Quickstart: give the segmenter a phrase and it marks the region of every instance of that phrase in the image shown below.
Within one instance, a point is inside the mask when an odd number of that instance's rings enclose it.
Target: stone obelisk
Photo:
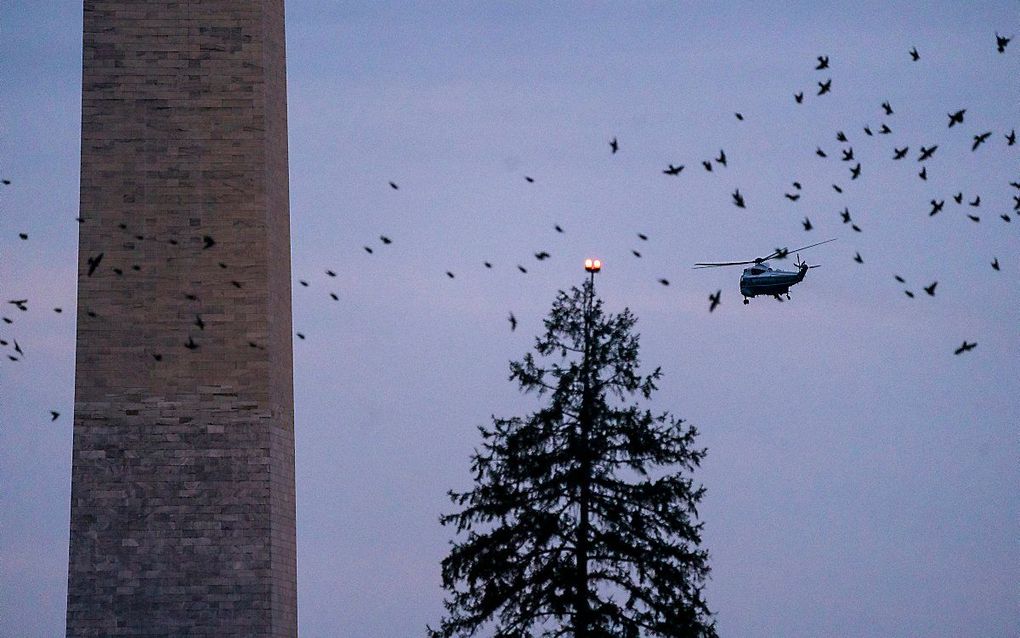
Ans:
[[[292,353],[284,12],[283,0],[84,0],[84,26],[77,346],[67,621],[67,636],[295,636],[297,623]]]

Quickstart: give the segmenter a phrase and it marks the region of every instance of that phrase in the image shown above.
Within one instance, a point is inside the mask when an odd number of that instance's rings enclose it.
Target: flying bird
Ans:
[[[932,157],[932,156],[937,149],[939,145],[934,145],[927,148],[923,146],[921,147],[920,152],[918,159],[919,162],[922,162]]]
[[[873,136],[873,133],[868,125],[865,125],[863,129],[865,133],[869,136]]]
[[[843,193],[843,189],[839,186],[835,184],[833,184],[832,187],[836,192],[841,194]]]
[[[794,95],[796,103],[800,104],[801,103],[803,102],[803,98],[804,96],[803,92],[799,92],[801,93],[797,93]]]
[[[840,214],[842,218],[842,222],[845,224],[851,223],[851,214],[846,206]]]
[[[640,258],[642,257],[642,255],[639,251],[635,250],[632,249],[632,253],[635,257]]]
[[[858,162],[851,170],[851,179],[856,180],[861,174],[861,164]]]
[[[821,70],[829,68],[829,57],[824,55],[820,55],[822,56],[817,56],[818,63],[815,68],[815,70]]]
[[[667,175],[676,176],[680,174],[684,169],[684,165],[675,166],[671,164],[669,164],[667,169],[663,170],[662,172]]]
[[[732,194],[733,201],[734,205],[740,208],[745,208],[745,201],[742,195],[740,193],[738,188]]]
[[[908,290],[905,290],[904,292],[906,296],[907,296],[910,298],[914,298],[914,293]]]
[[[325,273],[330,277],[336,277],[336,273],[334,271],[330,270],[326,270]]]
[[[918,175],[922,180],[927,180],[927,174],[926,167],[922,167],[922,168]]]
[[[535,179],[529,176],[525,176],[525,180],[529,183],[534,183]]]
[[[550,257],[549,253],[545,251],[540,251],[542,252],[535,253],[534,255],[537,260],[542,261]]]
[[[889,134],[893,131],[892,130],[887,124],[883,123],[880,128],[879,130],[879,134],[885,135]]]
[[[886,115],[891,115],[893,114],[893,110],[890,104],[890,102],[886,101],[881,104],[882,109],[883,108]]]
[[[329,292],[330,296],[334,301],[338,301],[339,299],[338,295],[336,293],[332,292]]]
[[[710,306],[710,314],[720,303],[721,293],[721,289],[714,294],[709,294]]]
[[[962,190],[955,195],[954,194],[953,198],[957,204],[962,204],[963,196]]]
[[[27,240],[28,238],[28,234],[26,233],[19,233],[19,238],[22,240]]]
[[[932,206],[930,211],[929,216],[933,216],[940,212],[943,208],[946,200],[938,200],[932,199],[930,202]]]
[[[712,172],[712,165],[710,161],[702,161],[702,164],[706,171],[711,172]]]
[[[27,311],[27,305],[28,299],[23,299],[19,300],[9,300],[8,303],[14,305],[21,311]]]
[[[816,147],[816,154],[820,157],[825,158],[828,156],[827,155],[820,147]]]
[[[194,350],[198,349],[199,345],[194,342],[192,337],[189,335],[188,341],[185,343],[185,347],[190,350]]]
[[[974,200],[968,202],[969,205],[973,207],[979,207],[981,202],[981,199],[979,194],[978,196],[976,196]]]
[[[488,269],[491,269],[492,267],[492,266],[491,262],[486,261],[484,262],[483,262],[485,267]],[[452,275],[450,275],[451,277],[452,279]]]
[[[860,264],[863,264],[863,260],[859,252],[856,252],[854,259],[854,261]]]
[[[388,237],[382,234],[379,238],[384,245],[388,245],[392,244],[392,240]]]
[[[894,155],[893,160],[899,160],[904,158],[909,150],[909,146],[900,149],[894,148]]]
[[[14,348],[15,352],[23,356],[24,358],[24,353],[22,349],[18,343],[16,339],[13,340]]]
[[[727,166],[727,158],[725,153],[723,149],[721,149],[719,155],[715,160],[715,161],[724,166]]]
[[[51,417],[51,422],[55,421],[59,418],[60,414],[58,411],[54,411],[52,410],[50,411]]]
[[[972,350],[976,347],[977,343],[975,342],[969,344],[965,339],[961,346],[954,351],[954,355],[959,355],[965,352]]]
[[[371,247],[367,246],[363,246],[363,249],[369,254],[373,254],[373,251]]]
[[[993,270],[999,271],[1000,267],[999,262],[997,258],[993,258],[993,262],[991,262],[991,267],[992,265]]]
[[[448,271],[446,271],[446,276],[447,274],[448,278],[453,279],[455,276],[452,272]]]
[[[992,131],[988,131],[978,135],[973,136],[974,141],[972,147],[972,151],[976,151],[977,148],[986,141],[992,135]]]
[[[920,56],[915,46],[909,52],[913,61],[915,61],[915,62],[919,60]]]
[[[980,217],[975,215],[968,214],[967,217],[972,221],[976,223],[980,223]]]
[[[661,278],[657,281],[664,286],[668,286],[671,284],[670,283],[667,279]]]
[[[1016,136],[1015,129],[1012,129],[1009,134],[1007,134],[1004,136],[1007,142],[1007,146],[1011,146],[1015,145],[1016,141]]]
[[[390,180],[389,185],[393,190],[397,190],[400,188],[399,187],[395,182],[391,181]]]
[[[935,289],[938,283],[938,280],[927,286],[924,287],[925,292],[930,296],[935,296]]]
[[[559,233],[564,233],[564,229],[559,225],[558,224],[554,226],[554,229]]]
[[[97,268],[102,259],[104,255],[104,252],[99,252],[96,256],[87,258],[88,269],[87,274],[88,277],[91,277]]]
[[[744,120],[744,116],[740,112],[736,112],[734,115],[739,121],[743,121]]]
[[[996,32],[995,34],[996,40],[997,51],[1001,54],[1005,52],[1006,47],[1012,38],[1008,38],[1000,35]]]
[[[296,334],[296,335],[299,339],[304,340],[306,339],[306,337],[303,333],[299,332],[294,333]]]
[[[964,120],[964,115],[967,109],[962,109],[952,113],[946,114],[949,118],[948,128],[952,128],[955,124],[962,124]]]
[[[196,318],[194,323],[199,329],[204,331],[205,324],[203,320],[199,314],[196,314]]]
[[[805,231],[809,231],[813,229],[813,227],[809,219],[806,216],[802,222]]]
[[[641,241],[646,241],[648,240],[648,236],[646,234],[642,233],[638,233],[637,235],[639,239],[643,240]]]
[[[515,331],[517,326],[518,322],[516,318],[512,312],[510,312],[509,315],[508,320],[510,324],[511,328],[511,331]]]
[[[528,272],[526,268],[519,264],[518,263],[517,267],[520,272],[526,274]]]
[[[854,161],[854,152],[852,147],[842,150],[842,161]]]
[[[616,137],[614,137],[610,140],[609,145],[610,145],[612,154],[616,154],[618,151],[619,147],[618,142]]]
[[[848,139],[843,131],[838,131],[836,137],[837,141],[844,142],[844,143],[848,142]]]
[[[203,238],[203,250],[210,248],[216,244],[215,240],[211,236],[205,235]]]
[[[784,193],[784,196],[791,201],[796,201],[800,198],[800,194],[796,194]]]
[[[831,78],[823,82],[818,82],[819,90],[817,94],[819,96],[830,92],[831,88],[832,80]]]

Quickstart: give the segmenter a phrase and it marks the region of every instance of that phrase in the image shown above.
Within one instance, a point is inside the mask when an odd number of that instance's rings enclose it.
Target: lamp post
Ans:
[[[579,427],[577,453],[581,468],[578,500],[579,512],[575,552],[576,571],[575,594],[576,615],[574,623],[575,638],[588,638],[592,612],[588,598],[591,521],[590,523],[592,462],[589,440],[594,419],[592,365],[592,330],[595,274],[601,270],[602,264],[599,259],[587,258],[584,262],[585,269],[590,275],[584,314],[584,348],[582,364],[582,399],[578,422]]]

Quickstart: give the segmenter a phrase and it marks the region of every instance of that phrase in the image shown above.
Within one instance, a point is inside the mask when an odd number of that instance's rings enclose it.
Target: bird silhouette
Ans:
[[[723,149],[720,150],[719,156],[714,160],[723,166],[727,166],[727,158],[725,153]]]
[[[809,219],[806,216],[802,222],[805,231],[809,231],[813,229],[813,227]]]
[[[854,161],[854,152],[852,147],[842,150],[842,161]]]
[[[14,351],[24,357],[24,353],[22,349],[18,343],[16,339],[13,339]]]
[[[206,235],[202,237],[203,241],[203,250],[208,249],[216,244],[215,240],[210,236]]]
[[[1006,47],[1012,38],[1008,38],[1000,35],[996,32],[995,34],[996,40],[997,51],[1001,54],[1005,52]]]
[[[1004,213],[1000,215],[1001,220],[1002,218],[1006,223],[1011,223],[1012,219],[1010,218],[1008,214]]]
[[[373,250],[371,247],[367,246],[363,246],[363,250],[369,254],[373,254]]]
[[[973,136],[973,140],[972,151],[976,151],[977,148],[986,141],[992,135],[992,131],[988,131],[978,135]]]
[[[863,260],[859,252],[856,252],[854,259],[854,261],[860,264],[863,264]]]
[[[796,181],[792,182],[792,186],[793,185],[795,189],[800,190],[802,189],[802,186],[800,182]]]
[[[864,125],[863,129],[867,136],[873,136],[873,133],[868,125]]]
[[[993,258],[993,262],[991,262],[991,267],[992,265],[993,270],[998,271],[1000,270],[1000,266],[999,262],[997,258]]]
[[[824,55],[819,55],[821,56],[817,56],[818,63],[815,68],[815,70],[821,70],[829,68],[829,57]]]
[[[19,233],[19,238],[22,240],[27,240],[28,238],[28,234],[26,233]]]
[[[820,157],[825,158],[828,156],[827,155],[820,147],[816,147],[816,152],[814,153]]]
[[[338,295],[336,294],[337,293],[331,292],[329,294],[331,298],[335,301],[338,301],[339,299]]]
[[[917,62],[920,58],[919,52],[917,51],[916,47],[913,47],[909,52],[913,61]]]
[[[944,200],[938,200],[932,199],[930,203],[931,203],[932,207],[929,213],[929,216],[933,216],[940,212],[943,209],[945,202]]]
[[[907,296],[910,298],[914,298],[914,293],[908,290],[905,290],[904,292],[906,296]]]
[[[974,200],[968,202],[969,205],[973,207],[979,207],[981,203],[981,199],[979,194],[978,196],[976,196]]]
[[[455,276],[452,272],[448,271],[446,271],[446,276],[447,274],[448,278],[453,279]]]
[[[832,187],[836,192],[841,194],[843,193],[843,189],[839,186],[835,184],[833,184]]]
[[[511,328],[511,331],[515,331],[517,326],[518,322],[516,318],[512,312],[510,312],[509,315],[508,320],[510,324]]]
[[[665,175],[677,176],[685,169],[684,165],[680,165],[676,166],[669,164],[667,169],[662,171]]]
[[[800,194],[798,194],[784,193],[784,196],[791,201],[795,201],[799,200],[800,196]]]
[[[399,187],[395,182],[391,181],[390,180],[389,185],[393,190],[397,190],[400,188]]]
[[[745,208],[745,201],[742,195],[740,193],[738,188],[732,194],[733,204],[739,208]]]
[[[922,167],[921,171],[918,174],[919,178],[923,180],[927,180],[927,174],[926,167]]]
[[[892,133],[892,130],[887,124],[883,123],[880,128],[879,130],[879,134],[886,135]]]
[[[154,360],[158,362],[162,361],[163,356],[159,353],[152,353],[152,356]]]
[[[87,260],[88,267],[87,274],[88,277],[91,277],[99,265],[105,253],[101,252],[96,255],[92,257],[88,257]]]
[[[330,277],[336,277],[336,273],[334,271],[330,270],[326,270],[325,273]]]
[[[894,148],[894,155],[893,160],[899,160],[904,158],[909,150],[909,147],[903,147],[902,149],[898,149]]]
[[[842,218],[842,223],[847,224],[851,223],[851,214],[846,206],[840,214]]]
[[[641,259],[642,255],[639,251],[635,250],[632,249],[631,251],[634,256]]]
[[[739,112],[735,112],[735,116],[739,121],[743,121],[745,119],[744,118],[743,114]]]
[[[525,180],[529,183],[534,183],[535,179],[529,176],[525,176]]]
[[[832,80],[831,78],[823,82],[818,82],[819,89],[817,95],[822,95],[830,92],[831,88]]]
[[[205,325],[205,323],[199,314],[196,314],[196,318],[194,323],[199,329],[204,331]]]
[[[963,123],[966,109],[962,109],[952,113],[947,114],[948,118],[949,116],[948,128],[952,128],[954,125]]]
[[[957,204],[962,204],[963,196],[962,190],[955,195],[954,194],[953,198]]]
[[[702,161],[702,164],[706,171],[711,172],[712,172],[712,165],[710,161]]]
[[[851,180],[855,180],[860,177],[861,173],[861,164],[858,162],[851,170]]]
[[[558,224],[554,226],[555,231],[559,233],[564,233],[564,229],[559,225]]]
[[[299,339],[304,340],[306,339],[306,337],[303,333],[299,332],[294,333],[296,334],[296,335]]]
[[[854,232],[858,232],[858,233],[862,232],[862,229],[856,224],[851,224],[851,227]]]
[[[59,418],[60,414],[58,411],[54,411],[52,410],[50,411],[51,417],[51,422],[55,421]]]
[[[232,280],[231,283],[235,288],[241,289],[243,286],[240,282],[236,280]]]
[[[961,346],[954,351],[954,355],[959,355],[965,352],[972,350],[976,347],[977,343],[975,342],[969,344],[965,339]]]
[[[837,141],[844,142],[844,143],[848,142],[848,138],[847,137],[843,131],[838,131],[836,137]]]
[[[905,283],[905,279],[899,275],[894,275],[895,280],[901,283]]]
[[[721,289],[714,294],[709,294],[710,306],[710,314],[720,303],[721,293]]]
[[[611,153],[614,154],[618,153],[619,147],[618,142],[616,137],[614,137],[610,140],[609,144],[611,148]]]
[[[542,261],[550,257],[549,253],[545,251],[540,251],[542,252],[535,253],[534,255],[537,260]]]
[[[9,300],[8,303],[14,305],[21,311],[27,311],[27,307],[28,299],[22,299],[18,300]]]
[[[185,344],[186,348],[193,351],[199,348],[199,345],[194,342],[193,338],[189,334],[188,340]]]
[[[891,115],[893,114],[893,110],[891,106],[889,101],[884,101],[881,105],[886,115]]]
[[[803,98],[804,96],[803,92],[799,92],[801,93],[797,93],[794,95],[796,103],[800,104],[801,103],[803,102]]]
[[[932,157],[934,153],[937,149],[939,145],[934,145],[927,148],[923,146],[921,147],[920,152],[918,159],[919,162],[922,162]]]
[[[517,267],[520,272],[526,274],[528,272],[526,268],[519,264],[518,263]]]
[[[638,238],[642,240],[642,241],[646,241],[648,240],[648,236],[646,234],[642,233],[637,233]]]
[[[388,237],[384,235],[380,235],[379,239],[384,245],[388,245],[392,244],[392,240]]]
[[[667,279],[661,278],[657,281],[662,285],[664,286],[668,286],[671,284],[670,283]]]
[[[491,269],[492,267],[492,266],[491,262],[486,261],[484,262],[483,262],[485,267],[488,269]]]
[[[927,286],[924,287],[925,292],[930,296],[935,296],[935,289],[938,283],[938,280]]]
[[[969,214],[966,216],[972,221],[976,223],[980,223],[980,217],[975,215]]]

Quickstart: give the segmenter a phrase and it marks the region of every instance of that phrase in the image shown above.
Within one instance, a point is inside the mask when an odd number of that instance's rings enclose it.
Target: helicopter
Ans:
[[[782,302],[780,295],[784,295],[790,300],[789,288],[802,281],[809,269],[819,267],[801,261],[798,253],[796,263],[797,271],[793,272],[775,269],[767,264],[769,260],[786,258],[790,252],[798,252],[834,241],[835,238],[791,250],[784,248],[778,248],[766,257],[743,261],[723,262],[701,262],[694,265],[694,269],[753,264],[743,270],[740,280],[740,291],[744,298],[742,303],[749,304],[749,298],[761,295],[770,295]]]

